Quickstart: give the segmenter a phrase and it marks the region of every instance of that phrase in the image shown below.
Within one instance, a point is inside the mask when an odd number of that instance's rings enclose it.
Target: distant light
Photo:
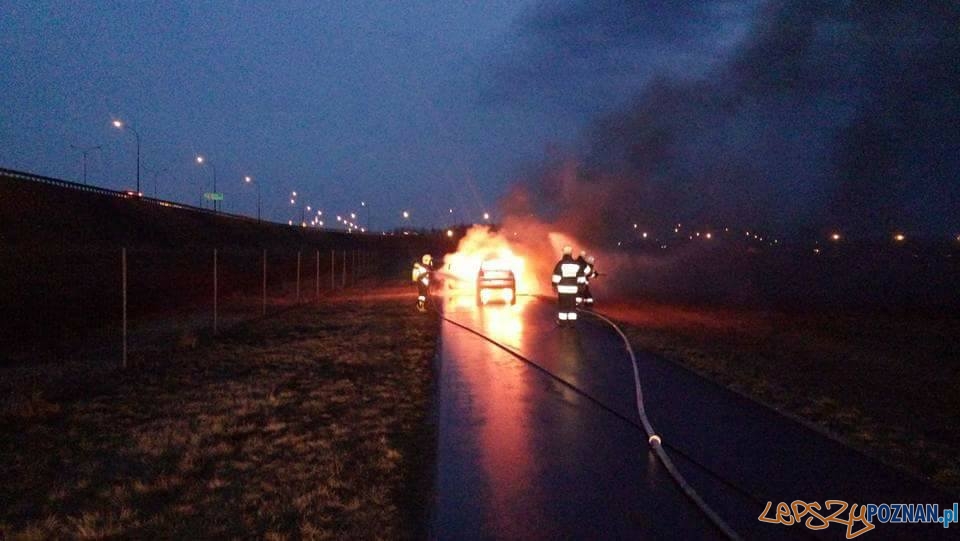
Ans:
[[[362,228],[360,229],[362,233],[365,233],[366,231],[366,229],[364,228]]]
[[[290,199],[290,204],[293,205],[295,204],[295,199],[290,198],[292,199]]]
[[[292,220],[288,220],[288,225],[292,225]]]
[[[448,229],[446,232],[447,237],[453,237],[453,231]]]
[[[297,197],[297,193],[298,192],[295,191],[291,192],[292,197]]]
[[[634,229],[638,229],[638,224],[634,223],[633,226]]]
[[[725,227],[724,230],[725,232],[729,232],[729,228],[727,227]]]
[[[407,212],[406,210],[402,212],[402,215],[404,219],[408,219],[410,215],[408,211]]]
[[[252,180],[253,179],[249,176],[245,176],[244,179],[245,182],[250,183]]]
[[[322,227],[323,225],[324,227],[324,223],[322,220],[318,222],[318,225]]]
[[[488,212],[484,212],[483,217],[483,219],[488,221],[490,218],[490,216]]]
[[[898,233],[893,236],[893,240],[897,242],[902,242],[906,239],[905,235],[901,233]]]
[[[355,213],[351,213],[350,215],[351,219],[356,219],[356,215]]]
[[[365,208],[366,204],[364,201],[363,201],[361,201],[361,206],[364,206]]]
[[[322,210],[319,210],[318,208],[317,213],[318,216],[322,216]]]
[[[697,232],[695,233],[697,237],[700,237],[701,236],[700,232]]]
[[[840,234],[835,232],[836,233],[832,233],[830,237],[832,241],[836,242],[842,239]]]
[[[204,157],[200,155],[199,154],[196,158],[196,162],[201,165],[204,161]]]
[[[712,233],[709,232],[705,234],[706,239],[712,239]]]
[[[113,126],[117,128],[123,128],[124,125],[122,121],[120,120],[113,120],[112,123]]]
[[[307,211],[311,211],[312,209],[310,205],[307,205],[306,208]]]
[[[814,248],[813,251],[815,254],[819,254],[820,253],[820,249],[818,248]]]
[[[748,237],[750,236],[750,232],[749,231],[745,231],[745,236],[749,236]]]
[[[339,214],[336,218],[338,222],[341,222],[342,220],[342,218]]]
[[[648,236],[648,233],[647,232],[644,232],[643,231],[642,236],[645,240]]]
[[[677,233],[679,232],[679,228],[674,228],[674,232]]]

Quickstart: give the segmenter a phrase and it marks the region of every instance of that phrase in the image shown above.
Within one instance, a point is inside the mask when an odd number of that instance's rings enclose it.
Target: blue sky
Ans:
[[[81,154],[70,146],[102,145],[102,151],[89,153],[88,178],[93,183],[115,189],[133,188],[136,167],[134,138],[110,126],[113,117],[131,123],[142,136],[141,190],[153,196],[155,178],[158,196],[199,205],[201,191],[211,191],[212,173],[195,165],[194,156],[201,153],[214,164],[225,211],[254,213],[256,191],[240,181],[245,174],[262,183],[264,214],[278,221],[292,217],[288,192],[298,190],[301,202],[333,213],[358,209],[361,199],[370,202],[375,227],[398,225],[401,209],[410,209],[417,226],[448,222],[451,207],[457,220],[474,221],[494,204],[520,165],[540,158],[546,141],[563,141],[575,133],[578,122],[483,100],[480,94],[487,63],[503,49],[527,4],[512,0],[475,2],[2,2],[0,25],[0,90],[0,166],[74,180],[81,178]]]

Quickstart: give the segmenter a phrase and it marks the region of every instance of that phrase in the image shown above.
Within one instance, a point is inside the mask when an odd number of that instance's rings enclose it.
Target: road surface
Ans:
[[[649,450],[636,413],[631,362],[619,336],[604,322],[585,314],[575,328],[557,328],[552,303],[522,296],[516,306],[488,306],[477,310],[470,295],[452,296],[441,303],[444,316],[487,336],[586,392],[586,398],[481,337],[448,322],[442,326],[436,417],[438,436],[435,494],[428,525],[431,539],[551,539],[562,538],[699,539],[722,538],[721,533],[682,492]],[[817,533],[803,527],[763,523],[758,520],[767,501],[778,502],[842,500],[851,503],[938,503],[943,509],[949,501],[944,496],[768,409],[656,357],[638,352],[637,359],[647,412],[678,468],[702,497],[744,539],[844,539],[845,528],[837,523]],[[880,524],[860,539],[940,538],[948,533],[938,524]]]

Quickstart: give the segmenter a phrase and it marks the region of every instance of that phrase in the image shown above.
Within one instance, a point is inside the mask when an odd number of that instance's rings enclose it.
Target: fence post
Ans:
[[[127,321],[128,317],[127,310],[127,259],[126,248],[122,247],[122,303],[122,368],[127,369],[127,356],[128,352],[127,335]]]
[[[218,331],[218,278],[217,273],[218,253],[216,248],[214,248],[213,253],[213,334],[216,335]]]
[[[316,251],[316,278],[315,282],[316,286],[316,299],[318,303],[320,299],[320,256],[318,248]]]
[[[301,256],[302,252],[298,251],[297,257],[296,290],[296,303],[299,304],[301,296],[300,293],[301,269]]]
[[[331,290],[335,290],[335,279],[336,275],[335,268],[335,250],[331,248]]]
[[[343,262],[342,275],[341,288],[344,288],[346,284],[347,270],[347,253],[346,248],[343,252]]]
[[[267,292],[267,251],[265,248],[263,251],[262,267],[263,265],[262,284],[262,315],[265,316],[266,314]]]

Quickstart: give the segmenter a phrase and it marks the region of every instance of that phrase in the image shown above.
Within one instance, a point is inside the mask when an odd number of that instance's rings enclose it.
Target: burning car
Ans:
[[[503,259],[487,259],[482,262],[477,276],[476,295],[477,306],[481,306],[496,301],[501,301],[512,305],[516,303],[516,277],[508,261]]]

